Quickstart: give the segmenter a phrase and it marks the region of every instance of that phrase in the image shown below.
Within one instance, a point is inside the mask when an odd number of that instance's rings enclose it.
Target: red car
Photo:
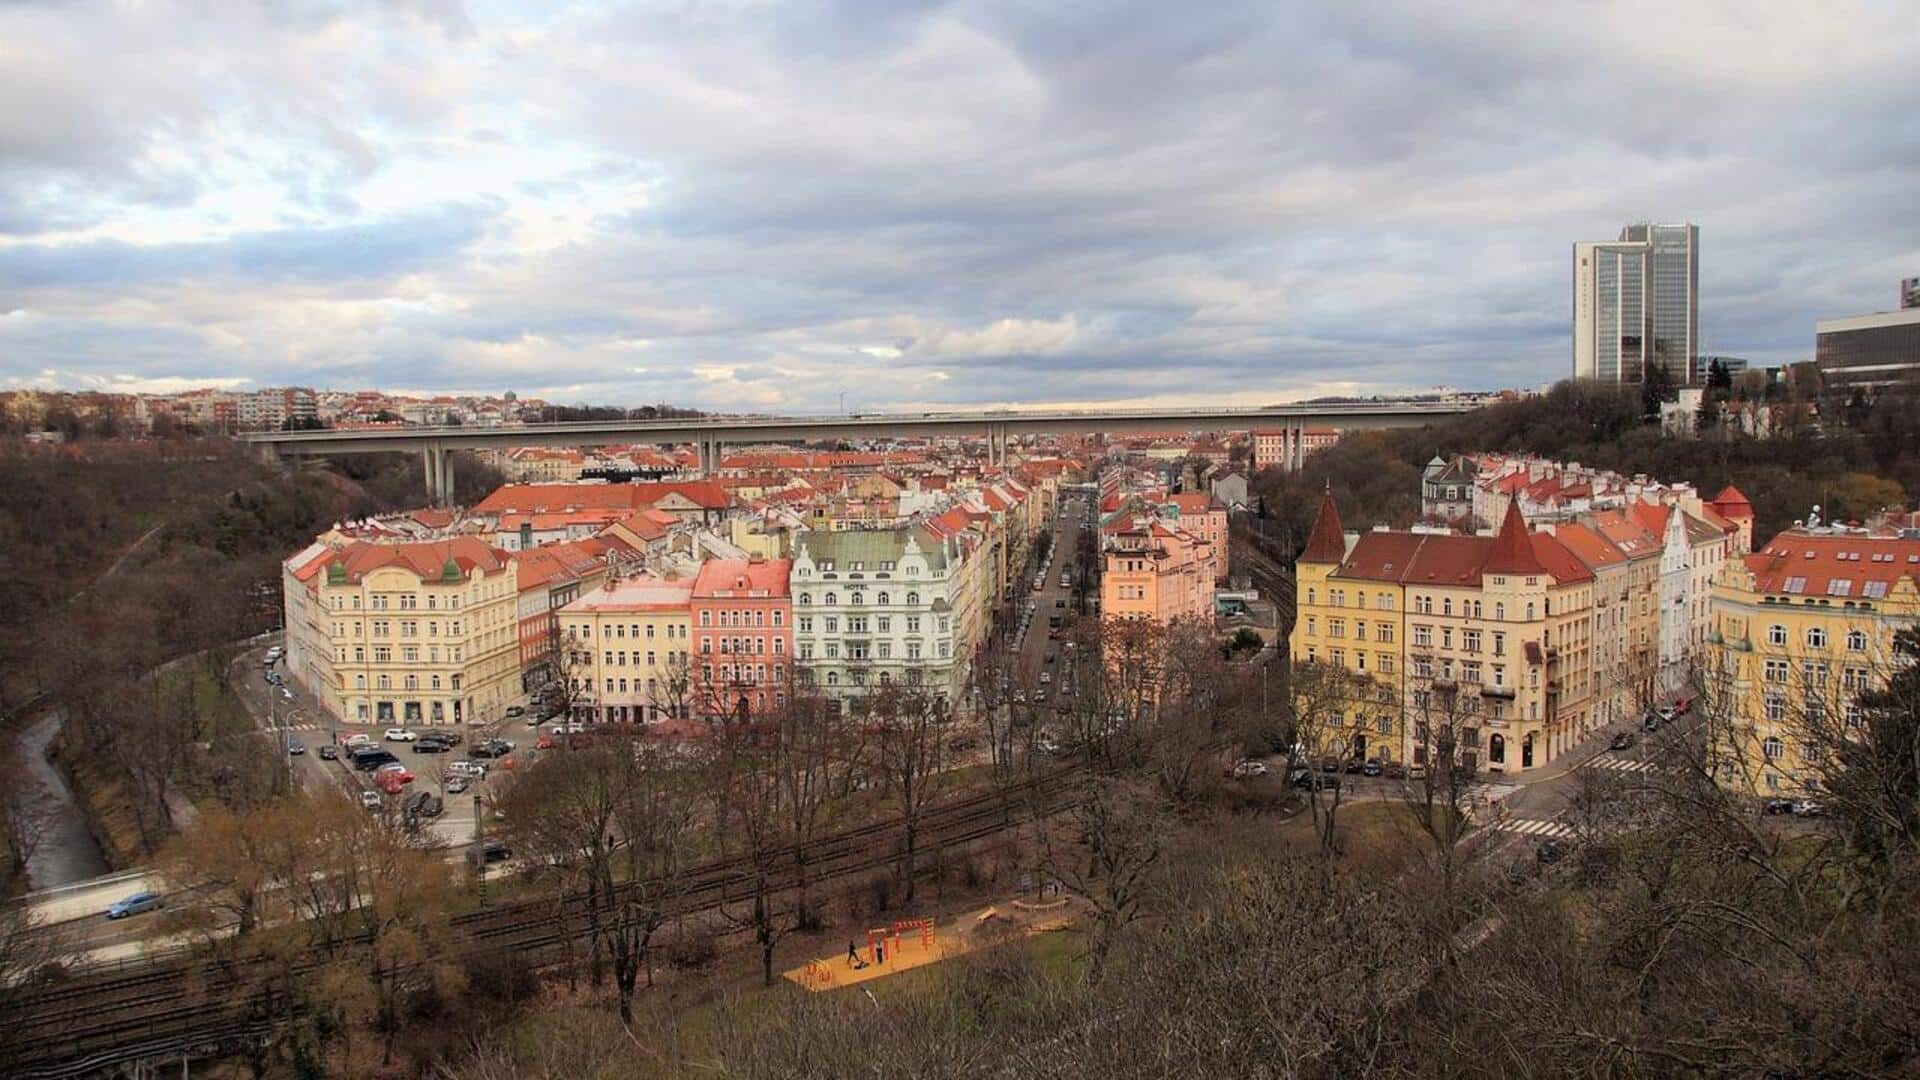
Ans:
[[[1676,700],[1673,707],[1676,715],[1684,715],[1689,713],[1693,705],[1693,699],[1690,697],[1683,697]]]
[[[552,748],[555,744],[553,738],[550,734],[541,734],[538,739],[535,748],[539,750],[547,750]]]

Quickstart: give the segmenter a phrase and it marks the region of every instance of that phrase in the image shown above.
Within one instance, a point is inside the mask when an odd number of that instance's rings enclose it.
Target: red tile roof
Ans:
[[[473,537],[458,537],[444,540],[392,544],[356,542],[332,552],[330,562],[343,566],[350,581],[359,581],[372,571],[391,566],[402,568],[425,580],[439,580],[450,561],[464,577],[476,568],[490,575],[508,566],[509,555]]]
[[[1550,533],[1534,533],[1531,538],[1534,558],[1561,585],[1594,580],[1594,573],[1578,556]]]
[[[1593,529],[1578,523],[1558,525],[1555,536],[1584,563],[1593,570],[1626,563],[1626,554],[1610,540]]]
[[[1483,573],[1522,575],[1543,573],[1546,569],[1539,560],[1529,539],[1527,527],[1516,502],[1510,502],[1506,516],[1494,541],[1483,568]]]
[[[1341,563],[1347,556],[1344,537],[1336,505],[1331,493],[1327,492],[1323,496],[1322,502],[1299,560],[1311,563]]]
[[[789,595],[791,559],[710,559],[703,562],[693,588],[694,600],[714,598],[720,591],[763,590],[772,598],[783,598]]]
[[[1871,582],[1890,592],[1902,577],[1912,579],[1920,587],[1920,539],[1906,539],[1893,534],[1871,535],[1830,535],[1791,530],[1781,533],[1755,553],[1746,557],[1747,568],[1754,573],[1758,593],[1877,600],[1866,589]],[[1833,592],[1835,582],[1845,582],[1845,592]]]

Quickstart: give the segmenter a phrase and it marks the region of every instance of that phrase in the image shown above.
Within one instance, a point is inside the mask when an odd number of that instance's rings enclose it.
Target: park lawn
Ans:
[[[211,659],[199,657],[189,658],[164,667],[153,675],[162,700],[178,700],[176,696],[190,693],[196,715],[200,718],[200,737],[202,741],[257,730],[252,717],[223,677],[238,650],[224,648],[216,651]]]

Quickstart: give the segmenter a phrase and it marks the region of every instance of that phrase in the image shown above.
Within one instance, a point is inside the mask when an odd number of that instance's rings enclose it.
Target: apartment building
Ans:
[[[1161,508],[1161,516],[1189,532],[1207,546],[1210,581],[1223,583],[1228,576],[1230,551],[1228,531],[1228,513],[1225,505],[1210,494],[1203,492],[1170,494]]]
[[[1862,723],[1858,694],[1883,686],[1894,663],[1894,636],[1920,622],[1920,530],[1811,526],[1783,531],[1751,555],[1727,562],[1714,585],[1705,682],[1710,714],[1727,722],[1713,746],[1716,779],[1729,788],[1749,794],[1801,794],[1816,790],[1836,733],[1848,732]]]
[[[835,701],[853,700],[881,686],[897,683],[923,687],[949,702],[960,702],[975,640],[966,633],[978,634],[977,592],[967,541],[959,537],[943,539],[921,526],[895,529],[803,533],[795,538],[790,580],[794,607],[794,650],[800,681]]]
[[[752,557],[740,559],[710,559],[702,563],[690,596],[700,691],[696,706],[702,716],[744,719],[764,715],[787,704],[793,652],[793,604],[790,586],[791,560]]]
[[[336,716],[356,723],[461,723],[494,720],[520,693],[516,576],[508,555],[470,536],[430,541],[315,543],[283,563],[283,592],[287,633],[287,670]]]
[[[1295,663],[1327,663],[1351,673],[1367,687],[1340,719],[1336,744],[1355,755],[1427,764],[1428,724],[1443,715],[1459,719],[1461,756],[1472,766],[1498,772],[1536,767],[1554,760],[1593,727],[1595,574],[1569,549],[1548,532],[1529,532],[1517,509],[1511,509],[1496,537],[1377,530],[1360,535],[1349,550],[1330,494],[1324,501],[1297,567],[1296,616],[1290,648]]]
[[[1138,517],[1123,525],[1115,524],[1103,530],[1100,616],[1105,620],[1146,620],[1163,626],[1186,619],[1211,619],[1215,563],[1211,544],[1181,527],[1153,517]]]
[[[645,571],[611,573],[598,588],[585,592],[561,608],[556,617],[560,626],[560,677],[568,681],[577,717],[603,723],[654,723],[691,718],[701,690],[692,657],[691,606],[694,578],[668,579]]]
[[[582,594],[601,585],[613,560],[633,555],[619,542],[596,538],[572,543],[561,543],[517,552],[513,557],[517,588],[516,615],[522,688],[528,691],[544,685],[556,677],[553,660],[559,637],[558,612]]]

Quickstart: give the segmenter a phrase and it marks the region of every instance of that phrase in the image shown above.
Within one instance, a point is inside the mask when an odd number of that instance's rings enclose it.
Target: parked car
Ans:
[[[1387,762],[1382,764],[1382,775],[1389,779],[1405,779],[1408,775],[1407,767],[1403,763],[1397,762]]]
[[[402,764],[396,761],[379,766],[375,771],[376,779],[392,777],[397,777],[401,783],[410,783],[416,778],[414,773],[409,770]]]
[[[1824,805],[1812,799],[1797,799],[1792,806],[1792,812],[1794,816],[1807,817],[1825,817],[1827,812]]]
[[[415,754],[430,753],[447,753],[452,749],[452,744],[442,739],[426,738],[413,743],[411,749]]]
[[[420,736],[404,728],[389,728],[384,732],[382,737],[384,741],[412,742],[417,740]]]
[[[321,759],[330,761],[337,760],[339,756],[339,752],[337,747],[331,744],[323,744],[317,748],[317,754]]]
[[[422,790],[415,793],[409,797],[404,805],[404,812],[409,815],[429,818],[440,816],[444,810],[444,800],[428,791]]]
[[[384,805],[384,801],[378,792],[370,790],[363,790],[360,795],[361,805],[368,810],[380,810]]]
[[[555,746],[554,737],[550,734],[541,734],[536,741],[535,748],[539,750],[546,750],[551,749]]]
[[[1614,736],[1610,743],[1610,749],[1614,751],[1620,751],[1631,749],[1635,744],[1636,740],[1634,734],[1630,732],[1620,732]]]
[[[448,775],[463,776],[475,779],[485,778],[489,769],[484,762],[466,759],[462,759],[451,763],[448,767]]]
[[[1425,780],[1427,776],[1427,767],[1423,764],[1414,763],[1416,764],[1410,764],[1405,767],[1405,775],[1408,780]]]
[[[348,748],[350,753],[354,748],[360,747],[371,746],[372,742],[371,736],[363,733],[357,733],[348,737],[345,741],[344,745]]]
[[[516,718],[524,715],[526,711],[524,707],[519,705],[508,706],[504,714],[506,718]]]
[[[282,686],[279,689],[279,693],[283,700],[290,702],[294,700],[294,696],[290,689]]]
[[[1669,722],[1673,720],[1677,714],[1675,708],[1668,706],[1657,709],[1657,714],[1663,722]]]
[[[287,752],[291,755],[300,755],[306,753],[306,747],[296,739],[289,739],[287,746]]]
[[[1289,783],[1293,788],[1303,790],[1334,790],[1340,788],[1340,779],[1337,773],[1332,775],[1318,774],[1305,767],[1294,769],[1289,778]]]
[[[482,842],[478,850],[469,849],[468,857],[470,862],[483,865],[504,861],[512,857],[511,849],[501,840],[487,840]]]
[[[352,754],[351,763],[357,771],[366,772],[371,772],[386,764],[398,762],[398,758],[386,750],[363,750]]]
[[[1661,721],[1659,714],[1651,711],[1643,717],[1643,726],[1646,731],[1651,732],[1657,730]]]
[[[1231,775],[1236,778],[1246,779],[1267,775],[1269,770],[1264,762],[1248,759],[1238,763],[1231,769]]]
[[[511,752],[514,748],[514,744],[506,740],[494,739],[489,739],[474,746],[470,752],[471,756],[478,759],[499,758]]]
[[[150,891],[141,891],[113,903],[107,910],[106,914],[109,919],[119,919],[159,909],[165,904],[160,894]]]
[[[1346,760],[1343,766],[1343,772],[1352,775],[1357,775],[1363,773],[1364,769],[1364,760],[1357,758],[1351,758]]]
[[[1768,815],[1788,815],[1794,812],[1795,804],[1794,800],[1785,798],[1771,798],[1764,801],[1762,805],[1762,813]]]
[[[458,794],[467,790],[470,784],[468,776],[455,774],[449,777],[445,784],[445,790],[450,794]]]
[[[1339,773],[1341,770],[1341,763],[1339,759],[1331,757],[1323,759],[1320,770],[1324,773]]]
[[[1379,777],[1383,775],[1384,769],[1382,763],[1374,759],[1369,759],[1362,768],[1363,775],[1370,777]]]

